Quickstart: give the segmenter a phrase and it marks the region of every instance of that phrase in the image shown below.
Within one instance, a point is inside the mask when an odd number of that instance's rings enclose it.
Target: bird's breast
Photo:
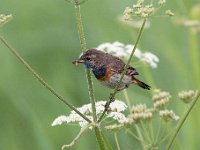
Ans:
[[[94,68],[93,72],[96,78],[100,81],[105,81],[110,80],[110,79],[112,75],[112,70],[110,68],[106,68],[102,67],[103,68],[97,69],[95,70]]]
[[[112,74],[108,80],[99,80],[103,85],[113,89],[117,86],[121,76],[121,74],[113,74],[113,76]],[[121,90],[127,88],[132,82],[132,77],[130,76],[125,75],[123,78],[123,79],[118,89],[119,90]]]

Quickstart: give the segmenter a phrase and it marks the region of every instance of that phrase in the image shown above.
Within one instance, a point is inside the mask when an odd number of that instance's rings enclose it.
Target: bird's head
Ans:
[[[104,57],[101,57],[105,54],[104,53],[98,50],[94,49],[89,49],[91,50],[88,50],[79,57],[80,58],[74,61],[73,60],[73,64],[79,65],[78,64],[82,63],[88,68],[93,68],[103,60],[100,59]]]

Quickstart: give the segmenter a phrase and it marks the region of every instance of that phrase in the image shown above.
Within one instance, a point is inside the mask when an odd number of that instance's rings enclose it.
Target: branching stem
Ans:
[[[143,21],[142,25],[139,31],[136,42],[132,51],[128,60],[128,61],[125,66],[119,81],[117,85],[114,90],[114,92],[110,94],[110,97],[105,106],[105,108],[103,112],[98,121],[98,122],[102,122],[101,121],[103,118],[105,114],[109,107],[110,103],[112,103],[115,99],[115,95],[116,95],[121,84],[123,78],[130,63],[132,59],[134,53],[140,40],[142,33],[143,32],[146,21],[146,17]]]

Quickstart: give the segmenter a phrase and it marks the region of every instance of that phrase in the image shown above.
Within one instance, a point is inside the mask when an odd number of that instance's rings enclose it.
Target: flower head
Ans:
[[[134,47],[134,45],[130,44],[124,45],[124,44],[117,41],[116,42],[110,43],[103,43],[98,46],[97,49],[111,54],[117,57],[128,60],[129,57]],[[140,60],[142,62],[149,65],[152,68],[157,68],[157,63],[159,62],[159,58],[155,55],[152,53],[148,52],[142,53],[143,52],[139,49],[137,47],[134,53],[134,56]]]
[[[187,90],[189,91],[182,91],[178,93],[178,96],[183,102],[188,103],[192,101],[196,94],[196,91],[192,90]]]
[[[174,120],[176,121],[179,120],[179,116],[176,115],[173,111],[174,110],[170,110],[164,109],[166,110],[161,110],[159,113],[161,118],[162,117],[165,121]]]
[[[137,16],[143,18],[148,18],[156,14],[159,9],[166,3],[166,0],[158,0],[157,4],[159,5],[157,6],[153,4],[155,3],[151,3],[147,4],[143,1],[145,0],[139,0],[131,7],[126,7],[125,11],[124,12],[124,16],[125,20],[131,20],[131,18]],[[169,16],[173,16],[175,14],[170,11],[171,10],[166,10],[165,14]]]
[[[152,68],[157,68],[157,63],[159,62],[159,58],[155,55],[149,52],[145,52],[147,53],[143,53],[143,57],[141,58],[141,62],[142,61],[147,64]]]
[[[149,120],[151,119],[153,115],[153,111],[150,111],[153,109],[147,108],[146,104],[137,104],[139,105],[134,105],[131,110],[132,110],[132,115],[131,113],[128,117],[129,119],[131,118],[136,122],[137,122],[142,119],[143,120]]]
[[[124,102],[117,100],[116,100],[110,104],[110,111],[107,115],[106,118],[111,118],[115,120],[120,123],[123,123],[127,121],[127,120],[124,114],[120,113],[126,110],[127,106]],[[52,126],[60,125],[63,123],[71,123],[78,122],[80,126],[81,127],[85,126],[89,123],[88,122],[84,120],[81,116],[74,111],[70,111],[72,112],[67,116],[63,115],[58,117],[53,121]],[[91,104],[87,104],[77,108],[82,114],[83,114],[91,120],[93,121],[92,112]],[[96,113],[98,117],[101,115],[104,110],[106,102],[107,101],[99,101],[95,103],[96,107]]]
[[[158,109],[158,108],[162,108],[163,107],[167,104],[168,104],[169,101],[171,97],[170,93],[163,91],[159,90],[161,89],[156,89],[154,92],[152,99],[154,103],[154,107]]]
[[[159,0],[158,3],[160,5],[162,5],[166,3],[166,0]]]
[[[165,13],[166,15],[170,16],[174,16],[174,13],[170,10],[166,10]]]
[[[5,24],[11,20],[12,19],[12,15],[8,15],[0,14],[0,26]]]

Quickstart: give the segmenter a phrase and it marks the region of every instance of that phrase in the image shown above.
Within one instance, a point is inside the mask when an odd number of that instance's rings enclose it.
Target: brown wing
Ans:
[[[105,64],[109,64],[109,67],[113,69],[112,70],[116,72],[117,73],[122,73],[124,69],[125,65],[125,64],[120,58],[113,56],[109,54],[107,54],[106,61],[106,62],[109,62]],[[127,68],[126,75],[131,75],[131,76],[135,75],[139,75],[139,74],[136,70],[136,69],[130,66]]]
[[[106,58],[106,63],[110,69],[111,67],[113,71],[117,73],[122,73],[122,72],[124,69],[125,64],[122,60],[117,57],[113,56],[109,54],[108,54]]]

